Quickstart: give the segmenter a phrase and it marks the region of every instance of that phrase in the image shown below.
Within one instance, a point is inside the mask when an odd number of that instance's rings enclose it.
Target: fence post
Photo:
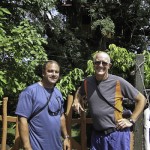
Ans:
[[[143,95],[144,88],[143,86],[144,82],[143,84],[144,80],[144,56],[141,54],[137,54],[136,57],[136,73],[135,82],[135,86]],[[143,135],[144,131],[143,126],[143,113],[141,114],[134,127],[134,150],[143,150],[144,140],[142,139],[144,139]]]
[[[3,131],[2,132],[2,143],[1,148],[2,150],[6,150],[6,146],[7,136],[7,107],[8,97],[4,97],[6,98],[3,98],[3,109],[2,122]]]
[[[86,112],[85,111],[81,111],[81,137],[80,135],[81,139],[81,150],[87,150],[87,141],[86,128]],[[81,103],[82,107],[85,108],[84,104],[84,100],[82,100]]]
[[[72,95],[68,95],[67,104],[67,110],[65,114],[66,114],[66,121],[68,133],[71,137],[71,126],[72,122],[71,124],[72,120],[72,110],[73,96]],[[70,136],[70,141],[72,144],[72,139]],[[72,145],[71,144],[71,146],[72,146]]]
[[[16,127],[15,138],[15,142],[13,146],[14,147],[12,147],[8,150],[21,150],[19,149],[23,147],[20,135],[19,136],[18,122],[18,117],[16,117]]]

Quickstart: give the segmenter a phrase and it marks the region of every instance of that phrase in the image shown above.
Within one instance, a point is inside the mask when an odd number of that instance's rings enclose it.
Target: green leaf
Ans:
[[[0,8],[0,11],[2,11],[7,14],[11,14],[9,10],[5,8]]]

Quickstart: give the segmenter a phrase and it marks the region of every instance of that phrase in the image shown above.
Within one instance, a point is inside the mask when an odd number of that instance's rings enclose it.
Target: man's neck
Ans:
[[[47,83],[42,80],[38,82],[40,83],[39,84],[45,88],[50,89],[51,89],[55,86],[54,85],[50,84]]]
[[[109,74],[106,74],[102,76],[98,75],[95,75],[97,81],[102,81],[108,79]]]

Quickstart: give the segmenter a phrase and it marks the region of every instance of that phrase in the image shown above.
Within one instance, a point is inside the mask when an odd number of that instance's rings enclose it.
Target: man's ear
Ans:
[[[112,64],[110,62],[109,65],[109,70],[111,68]]]

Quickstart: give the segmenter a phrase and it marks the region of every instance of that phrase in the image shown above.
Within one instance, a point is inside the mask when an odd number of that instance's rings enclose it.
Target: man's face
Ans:
[[[111,65],[110,63],[110,59],[108,55],[104,53],[100,53],[96,55],[95,60],[93,63],[94,63],[94,68],[96,76],[103,77],[108,75],[108,71]]]
[[[46,68],[43,74],[43,78],[47,83],[48,84],[53,85],[58,81],[59,77],[60,69],[58,65],[54,63],[48,63],[46,66]]]

